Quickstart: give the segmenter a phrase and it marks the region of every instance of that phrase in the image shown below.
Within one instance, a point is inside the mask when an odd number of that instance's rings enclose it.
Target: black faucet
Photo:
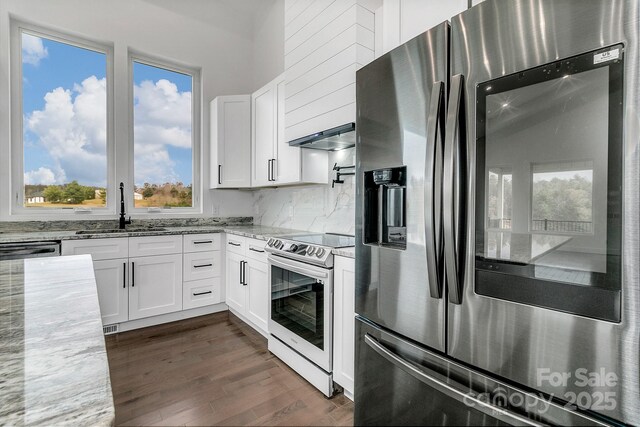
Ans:
[[[128,220],[125,219],[125,212],[124,191],[124,183],[121,182],[119,187],[120,189],[121,200],[120,203],[121,209],[119,221],[119,229],[125,229],[126,224],[131,224],[131,218],[130,216]]]

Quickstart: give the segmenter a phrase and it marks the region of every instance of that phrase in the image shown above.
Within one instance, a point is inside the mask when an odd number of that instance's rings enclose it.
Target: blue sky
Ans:
[[[25,152],[24,161],[25,172],[33,183],[53,183],[41,179],[43,170],[53,171],[58,183],[76,180],[85,185],[103,185],[106,180],[104,137],[100,138],[100,131],[104,131],[104,101],[99,105],[91,105],[95,98],[104,99],[106,70],[106,55],[47,39],[23,35],[23,104]],[[190,105],[192,82],[190,76],[134,62],[134,81],[137,90],[144,80],[151,82],[145,93],[155,96],[146,98],[154,101],[153,105],[140,105],[148,113],[134,115],[136,127],[142,125],[158,134],[173,126],[182,130],[182,144],[172,143],[170,139],[162,140],[136,139],[136,165],[135,178],[136,184],[181,180],[186,186],[192,182],[191,148],[184,141],[191,131],[190,119],[179,123],[169,124],[153,116],[153,109],[169,109],[167,114],[172,115],[171,109],[180,109],[190,115]],[[69,155],[61,156],[60,151],[69,152],[74,144],[82,146],[74,149],[87,156],[85,164],[79,165]],[[142,154],[145,150],[163,154],[155,165],[156,169],[153,174],[145,166],[151,161]],[[59,123],[66,108],[75,111],[74,123]],[[51,96],[57,87],[70,93],[64,100],[63,91],[58,91],[57,104]],[[92,85],[85,86],[83,82],[93,76],[98,80],[91,80]],[[157,84],[164,79],[172,83],[169,87]],[[98,121],[82,120],[84,116],[92,118],[98,117]],[[77,102],[84,94],[87,101]],[[49,173],[43,175],[51,180],[53,175]],[[36,125],[31,118],[38,118]],[[44,101],[48,93],[51,99]]]

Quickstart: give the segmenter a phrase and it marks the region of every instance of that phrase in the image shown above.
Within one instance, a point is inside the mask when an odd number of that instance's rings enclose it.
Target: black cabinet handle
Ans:
[[[246,278],[246,268],[247,262],[245,261],[243,261],[242,270],[242,283],[245,287],[247,285]]]
[[[218,165],[218,184],[222,185],[221,178],[221,173],[222,165]]]
[[[210,263],[208,264],[196,265],[192,266],[195,268],[199,268],[210,267],[214,264]]]
[[[131,276],[132,274],[131,281],[131,286],[134,287],[135,285],[135,263],[133,262],[131,262]]]
[[[209,244],[213,243],[212,240],[208,240],[206,241],[195,241],[192,243],[197,245],[200,244]]]
[[[244,285],[243,280],[243,270],[244,261],[240,261],[239,273],[240,277],[239,282],[240,280],[240,284]]]
[[[206,292],[193,293],[193,296],[198,296],[207,294],[211,294],[213,292],[211,291],[204,291]]]
[[[252,247],[249,247],[249,250],[260,253],[264,253],[266,251],[262,250],[259,250]]]
[[[229,240],[228,244],[238,247],[241,246],[240,243],[237,243],[230,241]]]
[[[123,265],[123,288],[126,288],[126,262],[124,262]]]
[[[272,181],[271,174],[271,159],[269,159],[268,162],[268,181]]]

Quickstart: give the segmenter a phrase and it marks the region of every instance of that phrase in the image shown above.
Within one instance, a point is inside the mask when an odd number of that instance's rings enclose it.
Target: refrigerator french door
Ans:
[[[457,159],[467,171],[465,245],[454,249],[459,266],[457,285],[449,281],[447,353],[455,359],[627,424],[640,422],[640,314],[639,187],[640,183],[638,65],[639,6],[637,1],[561,1],[492,1],[454,17],[451,24],[451,106],[460,99],[461,110],[449,109],[447,136],[453,145],[465,145],[467,159]],[[458,139],[453,128],[460,126],[467,133]],[[445,227],[452,208],[445,206]],[[453,265],[447,260],[447,274]]]
[[[368,65],[358,72],[357,208],[356,227],[356,312],[382,329],[468,368],[521,387],[538,396],[553,397],[570,411],[584,411],[594,417],[634,424],[640,423],[640,342],[639,205],[640,185],[638,65],[639,6],[637,1],[525,0],[488,0],[451,19],[448,45],[431,48],[440,25]],[[357,366],[368,366],[372,337],[359,329]],[[356,375],[356,423],[358,419],[358,396],[374,395],[370,378]],[[448,75],[441,80],[419,70],[438,70],[442,58],[449,58]],[[428,267],[421,280],[411,280],[417,265]],[[434,101],[434,86],[444,86],[443,99]],[[413,360],[428,370],[431,362]],[[400,358],[412,356],[400,347]]]

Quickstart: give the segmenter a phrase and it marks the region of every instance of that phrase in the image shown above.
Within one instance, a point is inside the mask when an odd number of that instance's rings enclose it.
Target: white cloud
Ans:
[[[144,81],[139,85],[134,86],[135,105],[134,109],[135,165],[135,181],[137,185],[141,185],[145,182],[155,183],[174,182],[180,179],[174,168],[175,163],[171,158],[168,151],[168,147],[190,149],[192,145],[191,136],[191,92],[180,92],[175,84],[165,79],[161,79],[154,83],[150,81]]]
[[[56,178],[54,173],[50,168],[40,167],[38,170],[30,171],[24,174],[24,180],[25,184],[32,184],[51,185],[57,183]]]
[[[72,180],[76,180],[85,185],[106,186],[106,80],[91,76],[78,85],[74,85],[73,92],[59,87],[45,95],[45,106],[43,110],[36,110],[27,116],[26,123],[28,130],[35,134],[39,143],[48,153],[55,164],[55,181],[60,184]],[[37,177],[36,171],[29,171],[24,176]]]
[[[74,180],[84,185],[105,186],[106,179],[106,80],[91,76],[79,84],[75,84],[72,90],[59,87],[45,94],[45,109],[33,111],[25,117],[25,128],[35,135],[36,149],[44,148],[54,163],[52,167],[43,167],[25,173],[25,183],[36,184],[60,184]],[[191,149],[191,93],[178,91],[177,86],[165,79],[155,82],[145,81],[134,87],[135,105],[134,113],[135,121],[135,184],[174,182],[180,180],[168,148]],[[25,148],[25,155],[29,155],[30,148]]]
[[[40,60],[48,56],[48,51],[44,46],[41,38],[29,34],[23,33],[22,36],[22,62],[36,66],[39,64]]]

